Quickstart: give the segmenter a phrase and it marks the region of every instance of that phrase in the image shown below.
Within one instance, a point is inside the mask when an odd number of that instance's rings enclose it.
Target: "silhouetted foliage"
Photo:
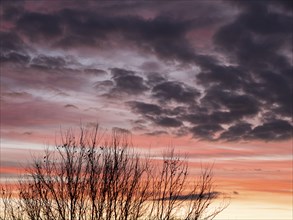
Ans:
[[[208,212],[209,205],[215,200],[219,193],[215,192],[212,171],[211,167],[203,169],[202,173],[197,181],[191,183],[188,172],[188,164],[174,153],[174,150],[170,150],[163,154],[162,160],[157,160],[137,154],[131,147],[127,132],[120,130],[114,130],[111,139],[103,142],[97,127],[91,131],[81,128],[79,135],[70,130],[62,135],[61,145],[56,144],[53,150],[47,149],[43,157],[35,159],[33,163],[28,169],[28,175],[23,176],[19,181],[15,197],[12,189],[3,186],[1,196],[2,208],[1,219],[56,220],[54,219],[67,220],[79,219],[84,220],[128,220],[145,219],[160,220],[183,219],[189,220],[212,219],[220,212],[227,207],[227,203],[223,203],[218,209]]]

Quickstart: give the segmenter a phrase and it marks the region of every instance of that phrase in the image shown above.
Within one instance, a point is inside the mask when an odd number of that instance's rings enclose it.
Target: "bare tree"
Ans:
[[[191,186],[191,191],[185,197],[186,200],[189,200],[187,208],[186,215],[184,219],[189,220],[198,220],[200,219],[209,220],[213,219],[229,205],[229,197],[223,195],[221,199],[221,205],[217,206],[211,210],[210,205],[214,202],[215,198],[222,194],[216,191],[215,190],[215,184],[213,178],[213,171],[212,173],[213,166],[208,166],[206,167],[201,167],[201,174],[195,182]]]
[[[33,164],[28,169],[28,174],[21,178],[18,185],[18,194],[14,199],[11,191],[7,187],[2,189],[1,201],[3,208],[1,219],[10,219],[51,220],[55,219],[68,220],[80,219],[85,220],[125,220],[148,219],[160,220],[183,219],[189,220],[206,219],[212,219],[226,207],[226,204],[211,212],[207,212],[209,206],[215,199],[217,195],[213,188],[212,168],[205,168],[197,181],[193,184],[188,177],[188,164],[186,160],[182,159],[171,150],[164,154],[160,166],[153,166],[152,157],[144,157],[136,153],[129,142],[128,133],[118,130],[114,130],[111,139],[103,142],[97,127],[92,130],[81,129],[79,135],[70,130],[61,134],[61,144],[57,144],[53,149],[47,149],[42,158],[35,158]],[[178,215],[179,210],[184,210],[182,215]]]
[[[182,160],[174,154],[174,149],[171,149],[163,154],[162,167],[156,170],[152,179],[153,186],[152,197],[152,205],[151,209],[149,213],[149,218],[151,219],[166,220],[173,219],[174,212],[175,212],[182,202],[179,197],[183,192],[187,175],[187,171],[188,167],[186,161]]]
[[[20,220],[24,219],[21,212],[20,208],[18,205],[18,200],[14,198],[12,185],[8,183],[7,183],[1,187],[1,203],[0,210],[2,210],[0,218],[2,220]]]

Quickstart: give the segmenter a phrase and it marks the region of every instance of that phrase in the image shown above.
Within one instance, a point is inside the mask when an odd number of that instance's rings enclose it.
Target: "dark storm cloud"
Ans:
[[[8,32],[1,31],[0,33],[1,47],[1,53],[18,52],[24,52],[24,50],[26,46],[24,42],[16,33]]]
[[[3,0],[1,6],[3,9],[3,20],[7,21],[11,21],[16,19],[22,14],[24,10],[23,5],[24,2],[19,1],[15,0],[17,1],[7,1],[6,0],[4,4],[3,2],[4,2]]]
[[[276,119],[265,123],[254,128],[251,132],[249,136],[249,138],[269,141],[276,140],[283,140],[292,137],[293,133],[292,134],[293,128],[293,127],[288,121]]]
[[[196,22],[189,20],[172,19],[171,17],[158,16],[152,19],[145,20],[141,17],[132,15],[126,16],[114,16],[116,15],[107,16],[100,14],[87,11],[81,11],[69,9],[65,9],[53,14],[48,14],[32,12],[25,13],[17,20],[17,30],[28,36],[32,40],[38,40],[49,39],[54,40],[53,45],[68,48],[82,45],[93,46],[111,45],[111,41],[117,36],[121,36],[124,40],[129,41],[134,45],[142,50],[154,53],[163,58],[185,60],[190,62],[193,58],[193,52],[189,43],[185,38],[186,33]]]
[[[50,56],[42,54],[34,55],[35,51],[24,41],[15,33],[9,32],[0,32],[1,48],[0,56],[2,62],[8,62],[16,64],[20,64],[24,66],[34,67],[46,69],[58,69],[65,68],[69,62],[65,57],[59,56]]]
[[[18,20],[16,24],[17,29],[21,32],[25,34],[27,36],[32,40],[37,40],[52,39],[50,38],[61,36],[62,32],[61,22],[58,16],[53,14],[46,14],[34,12],[27,12],[22,15]]]
[[[220,139],[230,141],[237,141],[242,139],[246,139],[249,133],[251,133],[252,129],[251,130],[252,125],[248,123],[243,122],[239,122],[241,123],[238,123],[229,127],[226,131],[221,134]]]
[[[260,61],[265,57],[264,62],[266,62],[268,58],[273,58],[277,55],[275,50],[290,39],[292,24],[292,17],[286,14],[274,12],[270,10],[265,2],[261,3],[258,0],[258,4],[251,4],[249,8],[245,10],[231,23],[222,27],[214,37],[215,41],[217,45],[235,55],[236,54],[239,61],[252,64],[255,62],[263,63]],[[282,37],[283,41],[279,41]],[[259,56],[263,54],[263,58]],[[256,60],[252,59],[256,58]]]
[[[200,94],[197,90],[186,85],[182,83],[173,81],[166,81],[154,86],[152,90],[153,96],[163,102],[174,101],[178,102],[179,103],[193,103],[197,100],[195,100]]]
[[[169,115],[175,117],[173,116],[180,118],[181,115],[185,115],[188,111],[186,106],[179,106],[175,107],[164,109],[165,114]]]
[[[267,105],[276,113],[285,116],[292,116],[292,88],[293,84],[292,77],[287,77],[283,74],[278,74],[277,72],[267,71],[262,72],[258,73],[258,78],[259,82],[255,83],[254,86],[246,88],[247,93],[250,93],[261,100]],[[292,69],[290,70],[291,74],[292,74]]]
[[[257,100],[251,96],[249,95],[239,95],[235,93],[236,92],[232,93],[229,91],[223,91],[221,88],[215,87],[209,89],[204,97],[201,101],[202,104],[205,105],[211,109],[219,109],[224,108],[228,110],[234,117],[239,118],[243,116],[251,115],[255,115],[259,110],[259,104]]]
[[[33,58],[30,65],[33,67],[39,68],[52,69],[57,69],[64,68],[66,65],[66,60],[62,57],[54,56],[56,57],[50,56],[40,55],[34,58]]]
[[[113,78],[118,78],[122,76],[129,75],[133,76],[134,74],[135,76],[135,72],[134,71],[118,68],[112,68],[111,70],[111,74]]]
[[[272,97],[263,94],[274,93],[274,96],[282,96],[282,98],[278,97],[274,100],[269,100],[270,103],[274,102],[278,104],[284,105],[283,98],[283,90],[292,87],[292,74],[287,74],[292,71],[292,64],[283,53],[287,53],[292,58],[292,29],[293,23],[292,14],[277,12],[268,8],[273,6],[266,3],[269,2],[255,1],[255,4],[248,5],[243,2],[238,3],[246,6],[241,14],[231,23],[222,27],[214,37],[216,45],[223,51],[246,72],[248,83],[242,80],[242,86],[247,93],[252,93],[252,95],[263,95],[259,98],[264,99],[270,99]],[[280,90],[276,91],[275,87],[283,88]],[[293,94],[287,91],[287,97]],[[290,105],[287,99],[287,105]],[[270,80],[274,77],[273,81]],[[287,51],[282,53],[281,51]]]
[[[147,76],[147,83],[151,86],[157,85],[159,83],[166,81],[166,78],[159,73],[148,73]]]
[[[101,81],[95,83],[94,88],[109,97],[118,98],[139,95],[143,101],[126,102],[131,111],[147,122],[138,125],[146,131],[150,130],[148,124],[174,129],[174,134],[183,135],[190,134],[199,139],[226,141],[251,140],[282,140],[290,138],[292,133],[292,124],[288,119],[292,114],[292,47],[292,2],[286,1],[249,1],[225,1],[220,3],[213,1],[176,3],[162,4],[164,3],[129,2],[122,4],[117,2],[103,3],[98,7],[80,9],[79,3],[69,8],[52,6],[51,10],[36,11],[13,4],[5,4],[6,9],[3,15],[7,31],[0,34],[1,42],[1,62],[14,63],[27,68],[15,73],[4,73],[10,87],[16,86],[12,82],[18,82],[20,87],[24,85],[29,88],[49,86],[56,88],[76,89],[86,86],[86,80],[75,73],[69,75],[69,60],[64,57],[44,55],[27,52],[38,44],[64,51],[82,48],[98,49],[99,51],[121,49],[138,50],[140,54],[156,55],[156,61],[143,60],[138,66],[144,73],[118,68],[110,68],[111,80],[104,70],[81,66],[81,72],[91,75],[106,77]],[[166,72],[164,64],[174,70],[179,64],[185,69],[195,65],[199,70],[192,76],[188,72],[190,79],[189,84],[180,82]],[[210,47],[199,50],[197,46],[213,35]],[[155,130],[152,135],[160,134],[162,130]],[[142,12],[145,6],[148,12]],[[201,37],[199,42],[193,40]],[[205,34],[212,31],[210,35]]]
[[[173,109],[168,109],[164,108],[164,109],[159,106],[155,104],[146,103],[142,102],[134,101],[132,101],[127,103],[130,107],[132,111],[139,114],[146,119],[151,121],[156,125],[158,125],[164,127],[179,127],[184,124],[180,120],[169,116],[173,114],[172,113]]]
[[[245,6],[233,22],[220,28],[214,37],[215,44],[218,48],[229,60],[234,65],[227,65],[210,56],[194,55],[194,61],[200,66],[201,70],[197,77],[197,82],[205,87],[202,97],[199,101],[199,106],[207,111],[190,110],[180,115],[180,119],[191,123],[195,125],[191,130],[195,137],[212,140],[215,138],[215,134],[220,132],[219,140],[233,141],[244,139],[283,140],[291,137],[292,125],[286,120],[268,122],[254,126],[241,121],[249,117],[256,117],[261,120],[266,120],[267,116],[292,117],[292,65],[284,53],[292,57],[292,28],[292,15],[284,14],[277,10],[269,10],[269,6],[260,0],[248,6],[244,2]],[[176,91],[174,87],[159,89],[157,84],[153,91],[158,91],[154,96],[158,98],[172,99],[172,91]],[[230,125],[227,130],[223,129],[222,124]],[[178,88],[176,94],[181,94]],[[270,110],[264,113],[263,109]]]
[[[284,13],[279,10],[272,10],[273,5],[281,5],[289,3],[285,1],[278,3],[275,1],[255,1],[251,4],[243,1],[238,1],[237,4],[241,6],[242,11],[234,21],[220,28],[214,37],[214,41],[218,48],[227,55],[234,64],[233,68],[216,65],[211,65],[199,74],[198,80],[205,85],[210,87],[206,90],[206,94],[202,101],[211,108],[227,107],[235,120],[240,119],[244,116],[257,116],[261,119],[265,119],[266,115],[260,110],[265,109],[270,110],[269,114],[272,116],[287,117],[292,117],[292,62],[284,55],[286,54],[292,58],[292,29],[293,23],[292,14]],[[272,121],[256,126],[253,130],[249,124],[237,123],[232,126],[220,136],[220,139],[234,140],[239,138],[246,139],[275,140],[280,140],[292,137],[292,125],[286,120]],[[213,84],[219,87],[225,88],[227,92],[217,91],[213,88]],[[241,95],[236,95],[239,91]]]
[[[13,52],[10,52],[8,53],[3,54],[2,52],[0,56],[1,62],[12,62],[10,63],[25,65],[29,63],[30,59],[31,58],[27,55],[19,53]]]
[[[205,137],[211,136],[213,132],[219,131],[217,130],[208,130],[209,126],[202,126],[202,124],[214,124],[217,126],[212,126],[211,128],[221,127],[217,125],[228,124],[240,121],[244,117],[253,116],[259,112],[259,105],[258,101],[251,96],[247,95],[239,95],[230,91],[225,91],[218,87],[212,87],[207,89],[204,97],[200,100],[200,104],[201,108],[193,108],[188,111],[183,115],[181,117],[182,120],[187,121],[195,125],[199,124],[201,127],[191,129],[198,135],[201,134]]]
[[[197,79],[201,84],[206,85],[219,85],[226,89],[232,89],[234,90],[241,89],[243,85],[244,84],[248,81],[250,76],[245,73],[240,67],[230,66],[221,66],[214,63],[211,63],[207,64],[203,64],[204,68],[202,72],[198,75]]]
[[[8,62],[15,63],[23,65],[27,64],[30,60],[30,58],[28,54],[27,53],[28,47],[20,37],[15,33],[7,32],[2,32],[4,31],[0,32],[1,49],[0,54],[1,62]]]
[[[92,8],[87,8],[90,10],[84,10],[65,7],[50,13],[27,11],[20,15],[16,23],[16,31],[19,31],[27,36],[32,40],[51,40],[50,44],[59,47],[70,48],[83,45],[88,46],[107,47],[113,44],[119,37],[119,41],[128,43],[146,52],[155,54],[162,59],[174,60],[178,60],[186,62],[193,62],[195,57],[193,47],[187,39],[186,35],[189,31],[218,23],[222,21],[225,13],[220,11],[208,16],[199,16],[193,13],[198,7],[198,14],[213,8],[221,7],[219,4],[202,4],[198,3],[191,12],[192,3],[187,9],[177,4],[177,9],[181,8],[190,12],[184,14],[176,13],[174,17],[174,10],[169,10],[162,11],[152,18],[144,18],[139,14],[134,14],[122,15],[118,9],[109,16],[102,10],[103,4],[95,10]],[[153,3],[152,10],[167,7],[164,4],[158,5]],[[107,10],[113,10],[113,8],[108,7]]]
[[[145,84],[143,78],[137,75],[135,75],[135,72],[123,69],[115,68],[114,67],[111,71],[112,78],[114,82],[114,86],[111,92],[109,93],[118,94],[124,93],[129,94],[138,94],[143,92],[147,90],[148,88]]]
[[[190,25],[190,21],[184,21],[170,20],[169,18],[157,17],[152,20],[145,20],[140,17],[136,16],[115,17],[115,16],[108,17],[95,15],[89,16],[82,15],[83,19],[78,19],[75,14],[75,12],[70,12],[68,16],[66,13],[66,24],[71,33],[67,35],[63,41],[67,47],[72,45],[67,45],[71,42],[73,44],[78,45],[90,42],[90,43],[99,46],[103,41],[107,42],[106,38],[110,39],[116,35],[121,35],[125,41],[129,41],[141,49],[149,52],[153,52],[162,58],[187,60],[190,61],[193,57],[193,53],[189,44],[184,38],[184,36]],[[58,44],[62,47],[62,42]],[[109,40],[108,43],[112,43]]]
[[[181,121],[176,119],[177,118],[165,117],[155,117],[152,119],[154,123],[160,126],[165,127],[179,127],[183,124],[182,123]]]
[[[233,121],[238,119],[238,117],[235,117],[231,112],[219,111],[215,111],[210,114],[206,113],[201,113],[187,114],[182,117],[182,119],[194,124],[211,123],[224,123],[224,124],[233,122]]]
[[[276,1],[272,0],[271,2],[274,4],[279,5],[285,10],[291,10],[292,12],[293,8],[293,2],[290,0],[284,0]]]
[[[133,109],[132,110],[140,114],[145,115],[160,115],[162,112],[162,108],[157,105],[141,102],[135,101],[131,101],[133,102],[128,102],[129,106]]]
[[[280,7],[284,10],[287,11],[289,11],[293,9],[293,4],[291,0],[277,0],[279,1],[273,0],[263,0],[253,1],[249,2],[240,0],[230,0],[231,3],[237,5],[238,5],[247,9],[253,8],[257,6],[261,6],[261,5],[265,4],[277,7],[279,6]]]
[[[192,129],[191,127],[191,131],[194,137],[207,140],[214,140],[215,138],[214,136],[216,132],[223,131],[224,129],[218,124],[200,124],[196,126],[195,125]]]

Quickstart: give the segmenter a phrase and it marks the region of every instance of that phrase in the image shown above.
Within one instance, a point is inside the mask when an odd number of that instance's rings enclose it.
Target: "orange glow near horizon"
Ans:
[[[292,216],[290,208],[292,205],[292,161],[287,156],[284,150],[284,156],[280,150],[278,155],[275,155],[274,144],[270,143],[264,143],[262,144],[258,142],[246,144],[234,144],[240,147],[234,149],[232,143],[218,144],[212,145],[211,143],[199,142],[189,138],[178,138],[166,137],[158,138],[146,136],[142,137],[133,135],[132,140],[135,149],[144,154],[154,156],[160,159],[164,149],[173,147],[178,153],[184,157],[186,155],[189,162],[189,168],[190,174],[196,178],[200,171],[200,166],[213,165],[213,170],[215,181],[217,186],[215,190],[222,192],[232,199],[228,208],[215,219],[252,219],[256,215],[266,219],[273,219],[281,215],[283,219],[291,219]],[[42,148],[35,148],[29,151],[22,149],[14,149],[2,148],[1,181],[3,184],[5,178],[9,179],[25,172],[25,168],[21,166],[20,162],[16,163],[12,166],[4,161],[13,161],[21,159],[24,163],[29,163],[29,158],[33,155],[42,155]],[[239,210],[244,209],[241,207],[250,207],[250,211],[244,214],[238,215]],[[289,150],[290,142],[279,143]],[[252,144],[256,150],[250,155]],[[266,146],[267,151],[262,153],[263,145]],[[276,161],[274,157],[280,158]]]

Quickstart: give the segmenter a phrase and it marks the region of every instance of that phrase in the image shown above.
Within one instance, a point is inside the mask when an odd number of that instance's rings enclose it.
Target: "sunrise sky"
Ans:
[[[52,146],[61,129],[76,128],[82,125],[88,127],[98,122],[102,131],[110,132],[113,127],[129,130],[132,134],[134,146],[141,151],[156,155],[172,145],[177,152],[188,155],[191,171],[195,176],[202,163],[214,163],[214,171],[217,189],[231,197],[230,206],[215,219],[292,219],[292,165],[292,67],[293,63],[292,46],[293,8],[292,1],[233,1],[209,0],[205,1],[103,1],[99,2],[43,1],[1,1],[1,24],[0,28],[1,52],[1,182],[14,179],[24,170],[22,164],[30,161],[31,156],[40,153],[48,143]]]

